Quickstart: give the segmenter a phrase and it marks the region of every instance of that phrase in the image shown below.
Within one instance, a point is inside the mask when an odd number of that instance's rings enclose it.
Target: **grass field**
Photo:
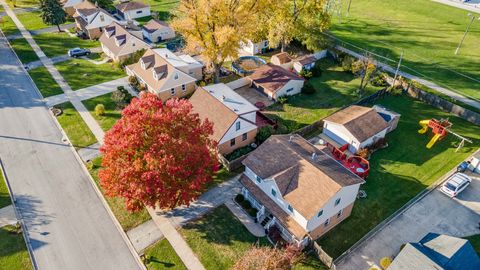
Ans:
[[[187,269],[170,244],[167,239],[163,239],[158,242],[150,247],[146,249],[144,253],[149,260],[146,266],[148,270],[185,270]]]
[[[61,94],[63,94],[63,91],[53,78],[46,68],[42,66],[42,67],[37,68],[28,70],[28,72],[34,81],[41,93],[43,97],[47,97],[56,95]]]
[[[17,8],[34,7],[38,7],[39,5],[39,1],[37,0],[6,0],[6,1],[11,8]]]
[[[117,109],[115,102],[111,99],[111,93],[110,93],[90,99],[82,101],[83,103],[97,121],[103,130],[106,131],[110,130],[111,128],[121,116],[121,110]],[[97,116],[95,113],[95,108],[97,104],[103,104],[105,107],[105,115],[101,116]]]
[[[99,47],[100,45],[99,41],[85,40],[75,37],[70,37],[67,33],[61,32],[53,32],[51,33],[45,33],[34,36],[34,39],[48,57],[53,57],[67,54],[68,50],[72,48],[78,47],[85,48],[92,48]]]
[[[3,33],[8,37],[8,36],[20,33],[18,29],[12,19],[8,16],[3,16],[2,18],[3,22],[0,23],[0,27]]]
[[[343,2],[342,16],[341,23],[338,16],[333,16],[333,24],[330,31],[334,35],[343,40],[394,60],[390,64],[395,66],[402,51],[405,51],[403,65],[416,71],[408,70],[405,66],[402,70],[433,81],[442,86],[476,99],[480,99],[480,93],[478,89],[480,74],[480,51],[478,47],[480,43],[480,21],[474,21],[458,55],[453,54],[470,20],[467,15],[468,11],[433,2],[429,0],[411,0],[406,5],[404,1],[386,0],[357,0],[352,2],[349,17],[345,17],[348,1]]]
[[[33,269],[23,237],[21,233],[17,234],[15,227],[8,225],[0,228],[0,269],[5,270],[15,269],[16,270],[29,270]]]
[[[113,80],[126,76],[125,72],[121,69],[116,67],[110,63],[106,63],[98,65],[92,63],[84,59],[72,59],[67,61],[55,64],[55,66],[73,90],[76,90],[95,85],[105,82]]]
[[[17,17],[22,23],[27,30],[38,30],[44,28],[52,27],[52,25],[46,25],[43,21],[41,17],[41,12],[39,11],[32,11],[30,12],[25,12],[16,14]],[[67,20],[64,24],[72,23],[72,20]]]
[[[1,169],[0,170],[0,208],[2,208],[11,204],[11,200],[9,194],[6,183],[3,177],[3,175]]]
[[[9,40],[9,42],[23,64],[24,64],[39,60],[38,56],[36,54],[31,47],[27,40],[23,38],[18,38],[20,39]]]
[[[285,132],[289,133],[305,126],[313,123],[325,117],[345,105],[347,105],[359,99],[359,97],[356,92],[360,84],[360,79],[349,73],[345,72],[330,60],[326,59],[320,62],[322,66],[322,72],[321,76],[310,80],[317,91],[311,95],[300,94],[290,97],[287,104],[276,103],[266,109],[263,113],[276,120],[285,127]],[[369,85],[366,92],[371,93],[381,89],[378,87],[373,87]]]
[[[160,21],[161,20],[167,20],[170,18],[170,14],[177,6],[179,2],[179,0],[143,0],[143,2],[151,6],[151,11],[154,12],[158,12]]]
[[[331,256],[337,257],[383,220],[389,216],[420,192],[430,185],[471,154],[480,146],[480,138],[479,127],[459,118],[441,111],[426,104],[405,96],[391,96],[378,100],[377,103],[401,114],[400,121],[397,128],[387,136],[388,147],[373,154],[370,160],[370,173],[361,189],[366,190],[368,198],[357,200],[353,209],[352,215],[322,238],[318,242]],[[468,144],[455,154],[455,149],[459,142],[456,137],[449,135],[443,140],[436,143],[432,149],[427,149],[426,146],[432,135],[421,135],[416,131],[420,128],[418,121],[432,118],[448,118],[453,124],[452,130],[473,140],[475,144]]]
[[[54,106],[63,110],[63,113],[59,116],[57,118],[60,124],[71,142],[76,149],[81,148],[89,146],[97,142],[95,137],[85,122],[84,122],[79,113],[78,113],[70,102],[61,104]]]

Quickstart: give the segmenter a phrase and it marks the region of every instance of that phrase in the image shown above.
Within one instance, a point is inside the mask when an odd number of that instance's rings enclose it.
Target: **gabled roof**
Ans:
[[[150,46],[142,40],[132,34],[128,31],[121,25],[113,21],[109,26],[105,27],[105,30],[102,34],[99,40],[104,46],[116,56],[127,55],[143,49],[148,49]]]
[[[189,100],[193,107],[193,111],[199,114],[199,115],[202,120],[207,119],[213,123],[214,132],[211,138],[218,142],[223,138],[226,133],[239,117],[243,114],[257,111],[258,109],[230,88],[224,84],[222,83],[198,88]]]
[[[152,19],[146,23],[143,27],[148,33],[152,33],[158,30],[169,29],[169,30],[173,30],[168,24],[162,21],[154,19]]]
[[[291,62],[292,60],[288,53],[286,52],[280,52],[282,53],[278,53],[272,56],[272,58],[276,58],[280,64],[283,64]]]
[[[178,56],[169,50],[165,48],[158,48],[154,49],[154,51],[161,56],[172,65],[177,68],[187,67],[191,68],[202,67],[204,66],[199,62],[189,55],[182,55]]]
[[[304,56],[294,61],[300,63],[302,66],[316,62],[316,58],[315,57],[311,55],[306,55],[308,56]]]
[[[287,83],[292,80],[299,80],[303,81],[303,78],[279,66],[275,65],[269,63],[269,64],[264,65],[257,69],[254,73],[248,77],[257,84],[261,86],[265,89],[274,93],[281,89]]]
[[[152,49],[148,49],[142,57],[137,63],[128,66],[126,67],[143,80],[148,86],[156,91],[165,91],[178,86],[185,84],[191,83],[196,81],[196,79],[181,71],[177,69],[162,57],[156,53]],[[164,76],[158,80],[154,78],[154,74],[153,70],[162,66],[166,66],[166,71]],[[142,62],[146,63],[145,70],[142,66]]]
[[[413,269],[436,270],[440,269],[457,270],[473,270],[480,269],[480,259],[471,245],[467,240],[451,236],[434,233],[430,233],[417,243],[408,243],[397,256],[388,269],[391,270],[408,270]]]
[[[94,5],[94,4],[88,1],[84,1],[74,5],[76,12],[84,16],[88,16],[98,12],[98,7]]]
[[[368,139],[377,134],[388,127],[388,123],[372,108],[355,105],[352,105],[329,116],[323,120],[326,121],[338,124],[344,126],[360,143]]]
[[[280,190],[284,199],[297,211],[308,220],[314,217],[317,213],[342,187],[364,183],[363,180],[344,167],[330,156],[322,151],[316,148],[307,141],[298,135],[273,135],[248,156],[242,163],[256,174],[263,179],[273,179]]]
[[[116,9],[122,12],[130,11],[133,10],[142,9],[150,6],[143,3],[134,1],[132,1],[130,2],[121,3],[115,6]]]

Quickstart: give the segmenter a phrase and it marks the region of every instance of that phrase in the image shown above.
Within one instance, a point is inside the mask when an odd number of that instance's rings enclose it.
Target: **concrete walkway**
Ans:
[[[14,8],[13,11],[16,15],[17,14],[24,13],[39,10],[39,7],[26,7],[24,8]],[[0,16],[4,16],[8,14],[5,12],[0,12]]]
[[[123,77],[118,79],[92,86],[80,89],[75,91],[75,94],[79,100],[83,101],[89,99],[106,94],[110,93],[116,90],[118,86],[124,86],[125,88],[129,88],[128,77]],[[70,99],[66,94],[61,94],[59,95],[52,96],[44,99],[48,107],[52,107],[52,106],[66,102]]]
[[[7,13],[16,25],[22,35],[27,41],[35,52],[43,64],[67,96],[70,101],[92,132],[100,144],[103,144],[103,140],[104,132],[96,121],[75,93],[61,75],[55,67],[52,61],[48,58],[35,41],[30,33],[23,25],[18,19],[13,11],[6,5],[5,0],[0,0],[4,6]]]
[[[84,162],[87,162],[94,159],[95,158],[100,155],[99,149],[101,145],[98,143],[96,143],[89,146],[82,148],[77,151],[79,155]]]
[[[238,218],[247,229],[250,233],[257,237],[263,237],[267,234],[265,234],[265,229],[259,224],[254,222],[254,220],[239,206],[232,200],[234,199],[230,199],[225,202],[226,207]]]
[[[146,248],[152,245],[158,241],[164,238],[164,236],[153,220],[150,220],[134,228],[127,232],[127,234],[135,249],[138,253],[142,253]]]
[[[54,64],[67,61],[71,59],[73,59],[67,55],[69,54],[63,54],[65,55],[56,56],[49,59],[54,63]],[[37,60],[26,64],[25,66],[29,69],[33,69],[36,68],[44,66],[41,60]],[[101,47],[98,47],[90,49],[92,53],[101,53],[102,51]],[[89,61],[98,62],[100,61],[98,61],[92,60],[87,58]],[[69,48],[65,48],[66,51]]]
[[[430,81],[425,80],[414,75],[401,71],[399,71],[399,75],[406,78],[410,79],[426,86],[450,97],[473,107],[480,109],[480,102],[473,100],[462,95],[440,86]],[[364,58],[365,56],[345,48],[341,46],[337,45],[336,48],[340,50],[357,58]],[[377,61],[377,65],[382,69],[386,71],[391,73],[395,73],[396,69],[384,63]]]
[[[154,208],[148,207],[147,209],[151,216],[153,220],[162,233],[169,242],[188,270],[203,270],[205,269],[199,260],[183,238],[173,225],[168,218],[160,214]]]
[[[13,205],[9,205],[0,209],[0,228],[7,225],[13,225],[17,223],[17,220],[16,215],[14,210]]]

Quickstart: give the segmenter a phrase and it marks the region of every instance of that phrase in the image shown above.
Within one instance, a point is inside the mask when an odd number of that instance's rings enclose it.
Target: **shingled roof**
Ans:
[[[259,68],[251,75],[249,77],[252,81],[261,86],[265,89],[273,93],[274,93],[281,89],[287,83],[292,80],[305,80],[298,75],[286,70],[280,66],[274,65],[269,63],[269,64],[264,65]]]
[[[131,1],[133,2],[128,2],[119,4],[115,6],[116,9],[121,11],[122,12],[139,9],[145,8],[150,6],[140,2]]]
[[[331,115],[323,120],[326,121],[338,124],[344,126],[360,143],[368,139],[377,134],[388,127],[388,123],[372,108],[354,105],[352,105]]]

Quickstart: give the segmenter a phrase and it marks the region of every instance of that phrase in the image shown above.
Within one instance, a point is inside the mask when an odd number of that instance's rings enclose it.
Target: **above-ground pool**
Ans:
[[[255,70],[261,66],[266,64],[265,60],[259,57],[255,56],[241,56],[236,60],[232,62],[232,70],[236,73],[241,76],[246,76],[252,74]]]

